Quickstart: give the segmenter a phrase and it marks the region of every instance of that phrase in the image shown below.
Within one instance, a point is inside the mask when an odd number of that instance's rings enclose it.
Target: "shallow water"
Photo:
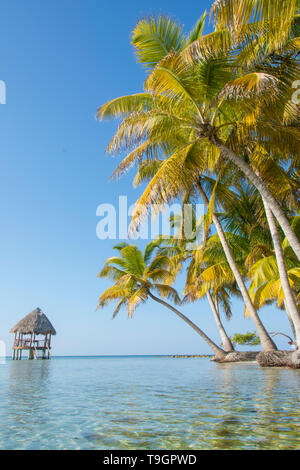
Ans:
[[[99,357],[95,358],[53,358],[49,361],[8,361],[0,366],[0,449],[293,449],[300,448],[300,371],[281,369],[259,369],[256,364],[215,364],[206,359],[178,359],[158,357]]]

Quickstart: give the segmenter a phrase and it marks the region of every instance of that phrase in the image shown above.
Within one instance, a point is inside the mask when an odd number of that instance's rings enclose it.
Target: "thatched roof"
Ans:
[[[24,334],[30,334],[32,333],[46,335],[44,334],[51,333],[52,335],[56,335],[56,332],[53,326],[46,316],[39,307],[34,310],[16,324],[10,331],[12,333],[18,332]]]

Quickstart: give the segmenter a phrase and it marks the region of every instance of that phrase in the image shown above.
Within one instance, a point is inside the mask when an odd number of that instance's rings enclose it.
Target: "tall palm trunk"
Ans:
[[[247,163],[236,155],[236,153],[229,148],[217,137],[211,137],[211,143],[217,146],[224,155],[241,170],[257,189],[268,205],[281,227],[290,245],[300,261],[300,242],[292,228],[282,209],[264,182],[252,169]]]
[[[298,310],[293,292],[290,285],[285,263],[279,232],[276,222],[267,202],[263,199],[264,207],[270,230],[273,242],[277,264],[281,282],[282,287],[285,299],[285,303],[287,311],[291,318],[295,328],[295,336],[297,347],[300,348],[300,314]]]
[[[221,321],[220,316],[220,315],[214,302],[211,294],[209,290],[206,294],[208,300],[216,322],[222,342],[222,345],[225,351],[228,352],[234,351],[234,348],[232,343],[226,332],[226,331]]]
[[[148,291],[149,296],[155,301],[166,307],[172,311],[178,316],[182,319],[198,333],[210,347],[218,359],[222,359],[226,356],[226,352],[215,344],[204,332],[187,317],[171,305],[166,302],[163,300],[155,296],[152,292]]]
[[[230,248],[225,236],[222,226],[217,217],[213,215],[212,219],[215,226],[227,260],[236,280],[238,286],[242,295],[243,300],[248,311],[254,323],[260,339],[263,351],[272,351],[277,350],[275,343],[272,339],[268,334],[255,309],[251,300],[247,289],[242,276],[234,259]],[[207,197],[200,183],[198,183],[197,186],[200,194],[206,206],[208,206],[209,202]]]
[[[296,333],[295,326],[292,319],[289,311],[286,304],[286,302],[284,299],[284,304],[286,313],[288,318],[293,335],[294,339],[296,339]]]

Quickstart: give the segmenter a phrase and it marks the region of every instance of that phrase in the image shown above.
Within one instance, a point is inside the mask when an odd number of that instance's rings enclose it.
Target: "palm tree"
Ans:
[[[152,92],[119,99],[109,103],[100,109],[99,116],[108,116],[112,114],[122,114],[126,116],[110,146],[110,150],[119,149],[124,141],[128,147],[137,143],[138,147],[133,150],[117,169],[116,174],[119,174],[133,162],[144,154],[149,158],[157,157],[160,152],[172,154],[163,170],[172,171],[179,177],[175,184],[169,183],[168,197],[171,197],[186,184],[183,180],[187,172],[178,175],[178,169],[182,172],[182,161],[192,160],[196,167],[192,176],[195,180],[195,174],[203,165],[203,152],[211,164],[219,160],[220,155],[206,144],[212,144],[224,152],[223,144],[215,140],[218,130],[231,146],[233,137],[239,134],[237,124],[247,120],[254,107],[261,108],[261,96],[267,91],[273,96],[277,77],[263,73],[251,73],[234,80],[235,76],[230,70],[230,64],[226,58],[205,57],[200,64],[189,66],[177,54],[171,53],[157,65],[146,82],[146,88]],[[275,214],[278,208],[277,217],[281,224],[288,221],[280,207],[265,184],[253,171],[248,163],[230,149],[229,160],[239,159],[239,168],[253,181],[258,178],[260,182],[257,186],[268,199],[268,203]],[[249,308],[251,303],[242,279],[234,265],[234,259],[230,258],[231,264]],[[154,201],[156,188],[151,185],[143,200],[139,201],[141,207],[145,207],[147,200]],[[285,229],[294,249],[299,242],[295,234],[289,232],[290,227],[289,222]],[[265,331],[257,316],[256,322],[261,334],[267,336]],[[162,186],[161,181],[157,176],[161,176],[161,169],[153,180],[158,186]],[[274,344],[266,336],[267,349],[274,349]],[[238,102],[232,103],[231,95],[240,94]],[[137,212],[137,222],[141,217]],[[227,256],[231,256],[227,246]],[[224,247],[227,241],[223,236]],[[195,157],[197,149],[200,155]],[[222,237],[220,224],[218,229]],[[234,79],[228,83],[229,77]],[[179,102],[176,106],[174,98]],[[247,111],[243,113],[243,105]],[[224,122],[224,114],[228,120]],[[253,318],[257,314],[253,310]],[[253,98],[256,93],[258,100]],[[213,220],[218,226],[218,220]],[[261,182],[265,187],[259,186]],[[212,124],[217,124],[214,129]],[[195,110],[198,117],[194,115]]]
[[[296,340],[297,348],[300,348],[300,316],[299,305],[297,306],[296,298],[291,285],[295,285],[295,280],[296,279],[290,279],[285,260],[284,253],[281,242],[280,235],[275,219],[270,209],[265,201],[263,201],[266,215],[270,229],[274,246],[275,255],[281,286],[284,296],[284,301],[286,310],[291,323],[293,325],[292,329]],[[296,282],[300,284],[300,264],[298,261],[298,276],[297,273],[297,267],[293,277],[299,278]]]
[[[288,285],[296,305],[297,314],[300,306],[300,265],[286,238],[282,241],[274,220],[270,221],[271,228],[275,233],[272,238],[276,240],[274,244],[274,251],[265,245],[259,244],[253,247],[245,263],[249,269],[248,276],[251,282],[249,289],[250,295],[256,307],[260,308],[264,305],[276,300],[278,307],[286,309],[292,330],[295,336],[297,345],[299,348],[299,333],[297,321],[294,320],[295,317],[289,314],[290,310],[287,304],[287,297],[284,289],[285,277],[285,273],[282,273],[282,269],[278,260],[278,248],[277,244],[280,244],[280,251],[284,265],[284,270],[286,273]],[[300,217],[296,217],[293,222],[294,230],[299,233],[300,223]],[[270,214],[267,215],[270,219]]]
[[[208,268],[207,260],[203,253],[200,260],[197,256],[197,249],[188,267],[188,274],[184,291],[186,300],[193,302],[206,296],[212,311],[221,338],[223,350],[229,352],[234,350],[233,344],[224,327],[220,313],[220,305],[222,306],[228,319],[232,316],[230,301],[230,296],[233,292],[235,281],[231,272],[229,267],[227,271],[228,276],[220,282],[220,277],[218,277],[218,286],[215,281],[212,290],[210,283],[203,281],[202,272]],[[217,280],[215,276],[214,281]],[[234,292],[236,295],[236,290]]]
[[[238,190],[239,196],[238,200],[230,201],[227,205],[227,213],[221,215],[224,220],[231,229],[236,230],[249,240],[249,248],[256,250],[258,247],[265,247],[268,253],[271,252],[273,244],[281,282],[282,289],[284,296],[284,303],[287,314],[296,337],[296,330],[295,325],[300,324],[300,317],[298,308],[293,290],[290,284],[285,262],[283,249],[281,245],[282,241],[281,234],[278,228],[274,217],[265,201],[261,199],[256,191],[239,183],[235,183],[235,186]],[[270,159],[257,162],[257,166],[256,171],[264,172],[264,177],[272,178],[275,185],[278,185],[277,197],[282,201],[282,205],[294,206],[294,195],[297,201],[297,187],[293,188],[294,182],[288,172],[284,172]],[[292,227],[299,238],[296,219],[295,218]]]
[[[168,94],[182,106],[184,100],[197,117],[194,128],[198,130],[198,138],[207,139],[255,185],[262,195],[280,224],[292,247],[300,260],[300,243],[293,231],[282,209],[265,183],[244,159],[239,157],[227,140],[234,129],[240,146],[254,133],[261,139],[275,140],[277,148],[280,143],[285,155],[290,153],[291,148],[299,154],[299,131],[295,125],[282,126],[283,117],[298,115],[291,103],[285,104],[290,97],[291,83],[299,77],[299,65],[297,61],[287,60],[285,56],[280,64],[278,58],[272,62],[272,57],[266,56],[258,71],[255,70],[245,74],[244,69],[238,75],[235,69],[241,69],[238,62],[229,61],[231,50],[224,52],[222,48],[211,55],[207,52],[218,45],[215,38],[219,36],[219,31],[202,38],[203,18],[187,40],[181,35],[181,28],[172,21],[160,16],[157,21],[153,19],[139,21],[133,36],[133,41],[140,61],[151,67],[155,66],[154,70],[146,82],[146,88],[150,94],[140,94],[115,100],[100,108],[98,114],[100,118],[118,114],[124,115],[130,112],[144,109],[148,110],[152,100],[151,94]],[[195,49],[201,52],[200,58],[188,65],[175,51],[185,56]],[[153,151],[157,145],[147,143],[146,148],[148,152]],[[142,148],[131,155],[131,162],[140,155]],[[220,127],[226,128],[227,132],[220,133]],[[185,125],[192,124],[186,120]],[[175,107],[170,104],[169,110]]]
[[[159,252],[166,254],[170,260],[169,268],[170,272],[169,283],[173,283],[182,269],[184,263],[188,263],[188,273],[184,292],[185,296],[184,301],[193,302],[200,299],[205,295],[211,308],[212,313],[222,341],[222,346],[226,352],[230,352],[234,350],[233,344],[227,334],[220,315],[220,305],[222,305],[227,317],[231,318],[231,311],[229,297],[224,285],[211,292],[209,288],[201,293],[200,285],[199,270],[195,270],[195,257],[193,248],[195,240],[202,229],[203,224],[203,220],[196,220],[195,213],[193,210],[191,217],[192,217],[192,230],[195,238],[189,239],[185,238],[183,223],[184,217],[182,216],[176,221],[174,215],[171,219],[171,227],[173,228],[177,226],[178,232],[175,236],[171,236],[168,240],[164,240],[162,246],[159,247]]]
[[[181,110],[179,115],[174,112],[174,118],[181,119],[180,127],[190,127],[190,137],[183,150],[194,148],[202,141],[219,150],[219,156],[232,164],[242,172],[249,181],[255,186],[270,208],[281,226],[290,244],[300,260],[300,242],[292,229],[288,220],[282,208],[262,178],[256,174],[249,163],[238,155],[240,145],[245,146],[245,138],[249,148],[253,144],[253,131],[256,135],[255,139],[274,139],[273,130],[275,126],[278,135],[286,145],[284,156],[291,151],[299,157],[299,129],[293,125],[289,126],[282,125],[284,104],[288,98],[285,85],[277,78],[275,67],[273,73],[253,72],[241,76],[228,78],[229,62],[220,59],[216,59],[211,56],[196,63],[187,64],[182,57],[172,52],[156,66],[147,79],[145,85],[146,91],[158,97],[170,97],[180,105]],[[208,66],[213,79],[210,77],[209,83],[203,81],[207,79]],[[269,144],[271,149],[272,140]]]
[[[213,294],[210,290],[207,290],[206,295],[210,305],[218,328],[222,343],[222,346],[226,352],[230,352],[235,350],[233,343],[228,335],[221,319],[220,310],[220,303],[222,303],[225,307],[226,316],[227,315],[229,319],[231,315],[231,309],[228,301],[229,299],[227,289],[223,288]]]
[[[259,68],[261,72],[271,72],[272,77],[276,76],[285,90],[288,91],[286,104],[282,101],[283,121],[299,126],[299,108],[290,101],[292,83],[299,74],[299,64],[298,55],[300,40],[299,33],[300,22],[299,17],[300,5],[298,0],[226,0],[214,2],[211,13],[214,17],[216,30],[212,34],[199,38],[188,47],[189,60],[193,61],[211,51],[222,51],[234,50],[236,66],[248,72],[250,66]],[[258,181],[253,173],[244,165],[244,173],[260,191],[265,201],[279,222],[299,259],[299,239],[291,232],[288,222],[280,208],[273,204],[271,191],[268,201],[262,184],[265,180]],[[268,128],[267,133],[269,140],[276,142],[276,135],[269,134],[270,129],[275,123],[270,112],[266,118]],[[295,163],[299,158],[299,147],[294,155]],[[254,126],[251,131],[260,134],[258,126]],[[238,78],[239,83],[242,84],[244,78]],[[235,156],[231,155],[227,152],[227,158]],[[250,117],[250,121],[254,118],[254,114]],[[294,136],[299,142],[299,136]],[[288,155],[283,149],[283,154]],[[261,124],[260,119],[256,123]],[[245,142],[245,135],[242,136]],[[278,124],[281,120],[279,116]],[[275,109],[271,106],[271,110]]]
[[[258,47],[264,45],[269,52],[279,50],[284,47],[288,43],[297,46],[298,42],[294,40],[299,36],[296,26],[299,22],[299,16],[295,16],[300,9],[299,0],[222,0],[221,2],[217,0],[212,6],[211,13],[215,20],[216,28],[220,36],[226,32],[231,33],[232,41],[241,42],[245,41],[245,34],[253,40],[248,45],[247,55],[249,59],[249,52],[253,50],[253,60],[257,55]],[[296,34],[293,32],[296,28]]]
[[[205,24],[206,11],[199,19],[188,35],[183,35],[182,26],[170,18],[160,14],[156,17],[145,18],[140,20],[137,24],[132,34],[132,44],[134,47],[138,62],[144,65],[147,70],[151,70],[172,50],[179,53],[183,51],[190,46],[202,36]]]
[[[226,257],[229,267],[233,274],[247,309],[254,323],[260,338],[263,350],[277,350],[275,343],[267,332],[251,300],[241,272],[241,267],[239,267],[233,254],[232,248],[229,244],[221,224],[217,216],[213,212],[212,216],[212,220],[216,228],[218,236]],[[209,205],[209,201],[201,185],[198,183],[197,187],[207,208]]]
[[[223,359],[227,353],[219,347],[196,325],[188,318],[164,299],[171,299],[176,304],[180,303],[179,296],[174,288],[164,282],[170,273],[167,269],[170,263],[166,255],[160,254],[152,256],[157,245],[156,241],[148,243],[143,254],[135,245],[120,244],[115,247],[119,252],[119,255],[108,259],[98,277],[104,277],[113,280],[114,284],[105,290],[99,300],[98,308],[101,308],[113,301],[119,301],[113,313],[113,319],[124,305],[127,309],[128,315],[131,318],[138,305],[144,302],[149,298],[166,307],[182,319],[200,335],[214,352],[217,359]],[[159,292],[160,298],[153,293]]]
[[[146,159],[157,158],[163,153],[169,152],[170,156],[160,167],[148,186],[143,196],[138,200],[137,207],[142,213],[136,212],[134,221],[139,223],[145,214],[147,206],[156,203],[163,203],[177,196],[183,190],[190,191],[192,182],[196,180],[198,189],[205,203],[209,203],[199,183],[201,166],[205,172],[209,158],[212,162],[218,156],[212,147],[196,139],[190,143],[190,134],[194,132],[194,127],[189,120],[177,116],[171,115],[169,110],[172,105],[172,100],[156,98],[149,94],[142,94],[115,100],[102,107],[99,111],[99,116],[105,116],[122,113],[126,110],[136,109],[137,102],[146,109],[137,113],[129,113],[124,119],[109,146],[109,150],[118,150],[123,146],[128,149],[133,146],[138,145],[125,158],[115,171],[115,175],[120,175],[137,160],[141,159],[145,153]],[[248,310],[252,311],[252,315],[261,338],[263,349],[272,350],[276,348],[274,343],[267,333],[252,304],[246,287],[228,247],[221,225],[214,215],[213,220],[223,244],[226,255],[230,260],[231,267],[236,277]],[[166,141],[169,136],[173,140]],[[166,131],[160,136],[162,130]],[[188,141],[183,140],[183,136]]]
[[[150,68],[155,67],[156,77],[166,93],[175,91],[174,85],[179,87],[179,95],[183,90],[185,84],[181,73],[185,64],[168,68],[163,60],[170,51],[174,51],[184,56],[195,55],[195,49],[201,60],[213,51],[216,58],[216,50],[220,52],[224,50],[220,36],[225,35],[225,52],[238,46],[239,54],[235,66],[240,67],[242,57],[251,55],[251,33],[253,36],[254,48],[257,55],[266,49],[273,60],[270,49],[265,47],[265,42],[277,39],[278,49],[279,26],[286,26],[280,29],[281,43],[285,38],[285,47],[295,52],[295,45],[299,42],[297,26],[291,40],[286,31],[292,32],[296,6],[295,2],[285,1],[283,7],[280,2],[275,6],[273,1],[266,0],[265,5],[261,2],[229,0],[224,2],[215,2],[212,10],[218,18],[217,30],[207,36],[202,36],[205,14],[200,20],[188,38],[184,38],[180,26],[165,17],[161,17],[141,20],[134,31],[132,42],[136,49],[139,61]],[[241,101],[240,105],[245,108],[243,125],[255,117],[267,137],[276,124],[273,111],[284,104],[282,93],[284,88],[298,78],[300,65],[285,57],[282,64],[288,71],[284,77],[277,57],[272,68],[268,55],[265,63],[260,64],[259,73],[247,70],[227,84],[220,92],[219,99],[224,108],[224,94],[228,93]],[[242,159],[218,137],[215,123],[218,113],[213,112],[207,119],[198,106],[197,114],[201,115],[198,123],[199,131],[214,145],[247,176],[263,195],[280,224],[300,260],[300,243],[290,226],[289,222],[277,201],[263,180],[252,170],[250,165]],[[268,103],[270,109],[266,116],[255,116],[258,102],[253,96],[267,93],[272,96]],[[295,131],[293,125],[286,136],[281,124],[281,116],[279,112],[276,132],[278,140],[279,129],[281,133],[281,140],[291,139],[290,131]],[[282,16],[282,8],[287,12],[284,21],[278,14],[279,5]],[[281,106],[283,110],[293,113],[297,111],[289,106],[287,111],[286,106]],[[252,13],[255,15],[256,23],[249,25]],[[274,103],[272,95],[278,95],[279,103]],[[257,45],[257,35],[262,32],[262,36]],[[228,36],[236,39],[237,45],[231,39],[228,44]],[[253,133],[253,126],[249,125],[248,133]],[[296,132],[293,139],[300,139]],[[239,122],[234,120],[229,126]],[[245,140],[245,131],[241,136]],[[237,41],[238,36],[243,42]],[[195,67],[194,59],[191,65]],[[210,67],[207,73],[212,73]],[[267,73],[262,73],[267,67]],[[189,71],[186,78],[188,82]]]

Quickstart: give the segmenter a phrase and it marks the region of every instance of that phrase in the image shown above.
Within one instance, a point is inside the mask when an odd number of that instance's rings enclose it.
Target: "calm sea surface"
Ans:
[[[206,359],[177,359],[158,357],[105,357],[83,358],[53,358],[49,361],[8,361],[0,366],[0,449],[258,449],[300,449],[300,371],[280,369],[260,369],[254,364],[237,364],[217,365]]]

